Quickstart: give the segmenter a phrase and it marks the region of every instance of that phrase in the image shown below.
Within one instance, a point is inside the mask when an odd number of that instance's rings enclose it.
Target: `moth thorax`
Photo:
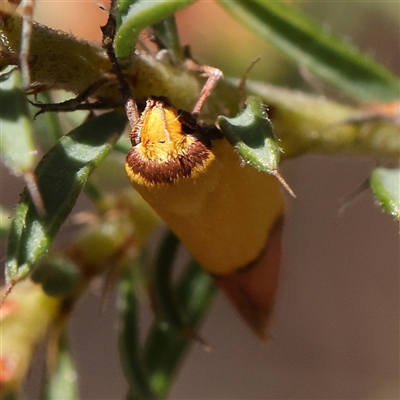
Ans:
[[[201,173],[214,158],[214,154],[210,151],[211,142],[202,135],[201,129],[192,115],[184,111],[179,111],[172,106],[168,99],[152,97],[147,100],[145,108],[136,127],[132,130],[131,139],[134,144],[139,138],[139,144],[133,146],[126,159],[126,168],[129,178],[133,183],[149,187],[174,183],[181,179],[191,178]]]
[[[167,105],[161,101],[156,101],[153,99],[149,99],[146,108],[143,113],[139,124],[140,128],[140,143],[137,147],[137,151],[141,154],[143,158],[151,160],[157,160],[161,163],[184,154],[186,149],[194,140],[191,136],[187,135],[183,132],[182,127],[177,110],[172,105]]]

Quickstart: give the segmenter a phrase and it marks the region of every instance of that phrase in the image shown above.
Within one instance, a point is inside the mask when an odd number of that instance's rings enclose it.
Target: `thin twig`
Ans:
[[[29,62],[30,50],[31,37],[32,33],[33,22],[34,0],[23,0],[21,4],[22,8],[22,23],[21,40],[21,44],[19,56],[19,60],[22,79],[24,89],[28,89],[31,83]]]
[[[115,5],[115,0],[111,0],[111,7],[108,19],[106,25],[101,27],[103,35],[103,41],[102,39],[103,46],[111,63],[112,69],[117,78],[120,91],[124,101],[126,113],[131,126],[134,127],[137,123],[139,119],[139,114],[136,102],[134,100],[129,86],[124,77],[113,47],[116,29],[116,20],[112,13]]]

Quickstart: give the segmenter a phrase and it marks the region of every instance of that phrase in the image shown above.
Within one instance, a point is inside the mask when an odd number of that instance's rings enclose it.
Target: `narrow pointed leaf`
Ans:
[[[181,314],[177,307],[175,296],[173,289],[172,280],[173,268],[176,255],[180,244],[179,240],[172,231],[168,231],[165,235],[158,251],[154,269],[154,292],[156,313],[159,313],[159,318],[165,319],[165,321],[168,325],[177,329],[177,335],[182,334],[184,327]]]
[[[238,0],[236,1],[220,1],[221,5],[225,8],[237,19],[262,38],[270,42],[300,65],[328,83],[357,100],[362,101],[387,101],[400,98],[400,80],[385,68],[353,47],[324,30],[311,20],[289,6],[279,1],[249,0]]]
[[[156,321],[153,325],[149,334],[146,340],[144,352],[146,367],[151,380],[151,386],[159,398],[166,398],[180,364],[193,339],[182,334],[177,334],[176,328],[164,323]],[[175,288],[175,296],[183,316],[186,326],[192,330],[196,330],[207,313],[217,292],[217,289],[212,278],[200,266],[197,262],[191,261],[182,274]]]
[[[54,237],[72,209],[89,175],[93,170],[107,155],[123,130],[126,123],[126,118],[118,113],[112,112],[90,120],[74,130],[68,135],[63,137],[42,159],[35,171],[39,191],[42,197],[45,211],[44,215],[39,216],[32,202],[30,195],[25,191],[16,209],[10,232],[6,268],[6,276],[9,283],[20,280],[30,272],[34,265],[47,250]]]
[[[160,0],[156,1],[142,0],[133,2],[128,9],[126,2],[123,2],[123,10],[127,13],[123,16],[121,16],[121,24],[117,31],[114,44],[117,57],[123,59],[129,58],[134,50],[138,36],[141,30],[158,22],[165,18],[169,17],[179,10],[184,8],[195,1],[193,0]]]
[[[376,198],[379,202],[384,210],[392,216],[396,220],[400,222],[400,168],[390,169],[389,168],[377,167],[372,173],[370,179],[370,184],[373,192]]]
[[[119,286],[119,308],[121,313],[119,335],[119,349],[121,360],[122,368],[129,386],[127,399],[148,400],[157,398],[156,397],[151,387],[149,377],[145,370],[142,355],[140,344],[139,329],[139,312],[138,301],[136,291],[135,278],[133,272],[133,265],[126,272]]]

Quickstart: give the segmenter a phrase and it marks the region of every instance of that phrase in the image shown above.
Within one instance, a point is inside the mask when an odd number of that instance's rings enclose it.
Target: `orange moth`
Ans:
[[[148,98],[144,111],[131,131],[132,148],[126,159],[126,172],[133,186],[182,241],[205,270],[211,273],[255,333],[262,339],[266,338],[266,326],[273,306],[277,285],[280,260],[280,236],[284,206],[278,180],[273,176],[259,171],[250,165],[244,165],[234,148],[219,132],[216,128],[199,125],[192,114],[174,108],[167,98]]]
[[[267,337],[266,329],[273,305],[277,288],[280,262],[280,239],[284,204],[276,175],[261,172],[252,166],[243,162],[233,147],[215,126],[200,125],[196,119],[204,102],[223,73],[212,67],[194,65],[194,69],[209,77],[192,112],[177,110],[166,97],[150,97],[143,112],[139,115],[136,104],[131,95],[129,87],[124,79],[113,49],[113,40],[115,33],[115,21],[110,13],[107,24],[103,27],[103,46],[106,50],[119,83],[121,92],[125,100],[125,107],[132,129],[130,136],[132,147],[126,158],[126,172],[133,186],[174,232],[206,271],[211,273],[253,331],[263,340]]]

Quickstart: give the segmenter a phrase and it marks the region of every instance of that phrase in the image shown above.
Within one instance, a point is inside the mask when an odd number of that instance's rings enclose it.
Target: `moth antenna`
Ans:
[[[256,63],[258,63],[261,59],[261,57],[258,57],[258,58],[252,61],[245,71],[240,81],[238,89],[239,93],[241,108],[245,108],[244,107],[246,100],[247,95],[246,90],[246,85],[247,77],[249,73]]]

